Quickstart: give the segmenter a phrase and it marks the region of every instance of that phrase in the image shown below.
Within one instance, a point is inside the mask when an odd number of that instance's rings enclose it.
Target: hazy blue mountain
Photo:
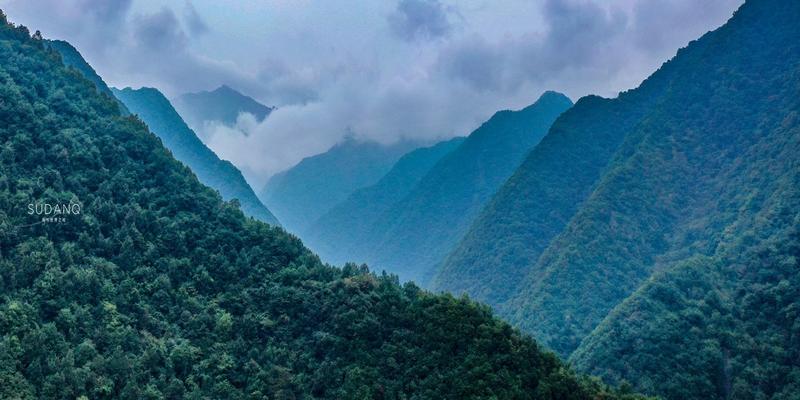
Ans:
[[[73,67],[79,71],[84,77],[93,83],[100,92],[105,94],[114,99],[116,99],[110,89],[100,76],[96,72],[85,60],[79,52],[72,45],[65,41],[61,40],[46,40],[46,45],[54,49],[60,54],[65,65]],[[119,103],[123,113],[127,113],[127,108],[120,102]]]
[[[491,202],[447,261],[436,280],[436,288],[464,292],[493,303],[503,315],[587,372],[597,374],[611,382],[629,381],[636,389],[674,399],[793,398],[800,387],[800,264],[800,116],[800,3],[774,0],[748,0],[727,24],[688,45],[637,88],[614,99],[584,98],[555,122],[551,130]]]
[[[403,141],[390,145],[361,141],[351,138],[347,138],[324,153],[306,158],[293,167],[270,178],[260,194],[260,198],[275,214],[289,231],[304,237],[310,225],[336,205],[343,201],[355,191],[373,184],[386,174],[400,157],[417,146],[415,142]]]
[[[244,112],[253,114],[257,121],[261,121],[269,115],[273,108],[262,104],[250,97],[245,95],[226,85],[223,85],[212,91],[202,91],[194,93],[187,93],[173,99],[174,107],[192,129],[201,130],[205,122],[217,121],[230,126],[235,125],[238,115]]]
[[[327,261],[339,265],[348,261],[361,261],[356,259],[357,253],[353,249],[368,239],[364,236],[379,217],[407,195],[429,170],[443,157],[459,146],[466,138],[458,137],[427,147],[419,148],[402,156],[385,176],[372,186],[357,190],[344,201],[334,207],[322,216],[308,229],[303,239],[305,243]]]
[[[475,217],[491,197],[519,165],[525,156],[543,137],[555,119],[573,104],[565,95],[548,91],[533,104],[519,111],[499,111],[477,129],[459,146],[440,160],[403,199],[381,215],[370,228],[365,240],[353,249],[353,259],[366,261],[378,269],[385,269],[403,278],[425,284],[436,266],[464,234]]]
[[[260,201],[239,170],[229,161],[219,159],[215,153],[206,146],[185,123],[165,97],[155,88],[142,88],[137,90],[126,88],[121,90],[113,89],[114,95],[123,102],[132,113],[136,114],[147,124],[151,131],[157,134],[178,160],[188,165],[203,183],[219,191],[225,200],[237,199],[246,215],[268,223],[277,225],[278,221]]]
[[[0,399],[458,399],[633,400],[639,396],[619,393],[574,373],[555,356],[492,315],[489,309],[464,299],[431,294],[351,265],[341,269],[326,266],[284,230],[249,218],[207,186],[173,156],[136,116],[122,115],[115,100],[98,92],[93,83],[69,68],[24,27],[11,25],[0,11],[0,251]],[[25,204],[46,201],[81,205],[81,213],[61,215],[62,222],[43,221],[41,215],[28,215]]]
[[[475,298],[496,306],[501,305],[517,292],[530,269],[553,238],[559,235],[586,198],[591,194],[625,137],[625,133],[637,125],[656,104],[667,88],[664,71],[644,82],[639,89],[622,94],[613,100],[592,96],[583,97],[569,110],[556,120],[546,137],[541,141],[482,211],[464,237],[445,259],[432,282],[432,288],[459,293],[464,292]]]

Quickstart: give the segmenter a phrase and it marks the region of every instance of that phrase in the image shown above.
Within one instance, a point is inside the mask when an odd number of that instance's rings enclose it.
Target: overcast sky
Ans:
[[[206,134],[207,143],[221,156],[236,163],[258,190],[269,175],[326,149],[346,135],[389,143],[402,137],[429,140],[467,134],[499,109],[518,109],[534,101],[546,89],[561,91],[575,100],[590,93],[609,97],[634,87],[690,41],[724,23],[743,0],[479,0],[459,1],[429,0],[341,1],[337,0],[185,1],[123,0],[0,0],[0,6],[12,21],[42,32],[45,37],[69,40],[111,86],[155,86],[171,98],[187,91],[209,90],[225,83],[278,110],[260,124],[245,116],[235,128],[222,127]]]

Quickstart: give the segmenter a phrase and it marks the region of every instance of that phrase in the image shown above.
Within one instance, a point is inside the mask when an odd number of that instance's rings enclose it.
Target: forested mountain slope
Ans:
[[[401,278],[425,284],[434,268],[466,231],[476,215],[518,166],[525,156],[543,137],[555,119],[573,104],[565,95],[547,91],[532,105],[517,111],[500,111],[474,131],[460,146],[440,160],[420,181],[408,195],[386,212],[373,224],[360,247],[353,248],[353,257],[365,260],[375,267],[399,274]]]
[[[606,99],[596,96],[588,96],[581,99],[554,122],[550,130],[482,211],[463,238],[447,256],[439,268],[431,286],[436,289],[458,293],[465,292],[475,298],[496,306],[503,304],[520,289],[523,279],[555,236],[559,235],[608,170],[626,135],[645,119],[650,111],[658,107],[677,72],[671,61],[642,83],[637,89],[622,93],[616,99]]]
[[[459,146],[466,138],[457,137],[434,145],[413,150],[400,158],[388,173],[373,185],[356,191],[344,201],[330,210],[315,222],[303,238],[305,243],[326,261],[339,265],[349,261],[360,262],[353,248],[366,241],[369,229],[382,214],[407,195],[426,173],[443,157]]]
[[[748,1],[726,25],[691,43],[638,88],[613,99],[585,98],[555,122],[550,132],[488,206],[440,271],[436,287],[470,294],[493,303],[510,320],[574,362],[580,369],[599,374],[613,382],[628,380],[637,388],[672,399],[785,398],[796,391],[800,376],[798,368],[798,290],[797,240],[800,160],[798,103],[800,86],[800,3],[774,0]]]
[[[223,85],[212,91],[204,91],[183,94],[173,100],[175,108],[193,130],[202,130],[205,123],[217,121],[230,126],[235,125],[240,113],[251,113],[258,122],[262,121],[272,112],[273,108],[262,104],[250,97],[245,95],[226,85]]]
[[[402,155],[415,148],[418,144],[408,141],[402,141],[389,145],[347,138],[324,153],[306,158],[293,167],[270,178],[260,195],[265,204],[274,212],[288,230],[304,238],[310,225],[327,212],[357,190],[374,184],[390,170],[394,164]]]
[[[791,399],[800,393],[800,180],[800,23],[800,2],[763,0],[746,2],[729,24],[705,38],[710,51],[702,56],[718,59],[719,69],[699,68],[687,76],[693,84],[680,89],[685,96],[711,96],[708,109],[690,107],[683,114],[678,104],[667,111],[677,113],[675,121],[669,122],[670,133],[683,132],[683,141],[698,153],[709,153],[697,159],[699,200],[680,214],[688,214],[674,232],[667,251],[657,260],[656,269],[660,270],[603,321],[571,356],[578,368],[601,374],[610,381],[625,379],[641,389],[673,399],[694,398],[717,399],[742,398]],[[686,121],[703,121],[702,129],[693,129]]]
[[[84,77],[93,82],[98,90],[112,98],[115,98],[111,90],[104,81],[73,46],[67,42],[62,40],[48,40],[43,43],[59,52],[65,65],[74,67],[85,76]],[[125,106],[120,103],[123,113],[127,112]]]
[[[342,270],[323,265],[298,242],[281,229],[245,217],[237,208],[200,183],[189,168],[172,158],[159,139],[135,116],[122,116],[115,100],[99,94],[92,83],[62,63],[60,56],[23,28],[10,26],[0,11],[0,361],[0,398],[26,399],[295,398],[361,399],[365,398],[410,399],[448,398],[589,399],[630,398],[573,375],[557,358],[494,317],[486,307],[448,296],[435,296],[387,277],[374,276],[351,266]],[[69,202],[82,205],[80,214],[63,215],[63,222],[47,222],[27,213],[28,203]]]
[[[268,209],[263,205],[237,168],[227,160],[222,160],[199,139],[177,113],[170,103],[156,88],[144,88],[136,89],[126,88],[121,90],[113,89],[114,94],[133,113],[138,115],[148,126],[151,131],[159,136],[164,144],[178,160],[186,164],[196,174],[201,182],[219,191],[224,200],[237,199],[243,212],[247,215],[268,223],[277,225],[278,221]]]

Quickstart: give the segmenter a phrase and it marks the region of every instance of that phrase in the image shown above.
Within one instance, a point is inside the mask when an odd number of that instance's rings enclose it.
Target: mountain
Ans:
[[[215,153],[203,144],[195,134],[183,121],[166,98],[157,89],[145,88],[134,90],[128,88],[121,90],[109,88],[103,80],[74,47],[66,41],[49,40],[44,42],[60,54],[64,63],[75,68],[86,78],[94,84],[100,92],[118,101],[123,113],[133,112],[139,115],[162,140],[165,146],[171,150],[176,158],[188,165],[204,184],[219,190],[225,200],[237,199],[246,214],[262,221],[277,225],[278,221],[267,208],[263,205],[237,168],[229,162],[218,158]]]
[[[55,50],[60,54],[65,65],[73,67],[79,71],[84,77],[93,83],[100,92],[114,99],[115,98],[112,92],[105,82],[85,60],[79,52],[68,42],[61,40],[48,40],[43,42],[47,46]],[[127,112],[123,104],[119,102],[123,112]]]
[[[623,93],[616,99],[611,100],[593,96],[584,97],[554,122],[548,134],[533,150],[482,211],[463,238],[445,259],[432,282],[432,288],[457,293],[467,293],[472,297],[495,306],[503,305],[523,287],[525,277],[552,240],[559,235],[582,204],[590,195],[624,140],[625,134],[644,119],[647,111],[656,107],[662,95],[669,87],[663,70],[644,82],[637,90]]]
[[[132,113],[136,114],[147,124],[151,131],[159,136],[164,144],[174,155],[177,159],[187,165],[196,174],[201,182],[219,191],[224,200],[237,199],[243,211],[247,215],[267,223],[278,225],[278,221],[268,209],[263,205],[237,168],[228,161],[219,159],[215,153],[206,146],[184,122],[169,102],[156,88],[144,88],[136,89],[126,88],[121,90],[113,89],[114,94]]]
[[[317,398],[321,399],[400,398],[633,399],[637,396],[613,392],[597,382],[575,375],[551,353],[492,316],[489,309],[462,298],[434,295],[351,265],[341,269],[326,266],[283,230],[249,218],[197,179],[135,115],[121,115],[117,102],[98,93],[94,84],[62,63],[62,58],[23,28],[10,25],[0,11],[0,259],[0,399],[148,399],[173,398],[256,399]],[[68,204],[69,214],[31,215],[29,204]]]
[[[262,121],[273,111],[272,107],[266,106],[226,85],[223,85],[212,91],[204,91],[183,94],[173,100],[174,106],[190,127],[197,131],[202,131],[205,122],[217,121],[229,126],[235,125],[239,113],[249,113],[255,116],[258,122]]]
[[[365,236],[372,224],[394,205],[405,197],[421,179],[439,160],[459,146],[466,138],[458,137],[427,147],[419,148],[402,156],[385,176],[372,186],[356,190],[344,201],[334,207],[318,219],[307,231],[303,241],[326,261],[339,265],[349,261],[360,261],[352,257],[356,253],[351,249],[368,239]]]
[[[800,97],[800,3],[775,0],[746,1],[728,23],[687,46],[636,89],[612,99],[584,98],[557,120],[545,138],[491,202],[441,268],[435,288],[466,293],[493,303],[502,315],[556,351],[582,371],[596,374],[611,382],[629,382],[635,389],[673,399],[793,398],[800,387],[800,267],[798,263],[800,244]]]
[[[366,261],[378,269],[383,269],[397,274],[403,279],[412,280],[425,285],[435,267],[464,234],[479,211],[519,165],[525,156],[543,137],[554,120],[573,104],[565,95],[548,91],[533,104],[519,111],[506,110],[498,112],[473,132],[454,150],[438,161],[410,192],[376,220],[357,247],[351,249],[353,259]]]
[[[260,195],[265,204],[272,210],[288,230],[304,238],[309,226],[336,205],[343,201],[355,191],[375,183],[390,170],[393,164],[404,154],[418,145],[409,141],[401,141],[391,145],[383,145],[375,142],[361,141],[351,138],[347,138],[324,153],[306,158],[293,167],[270,178]]]

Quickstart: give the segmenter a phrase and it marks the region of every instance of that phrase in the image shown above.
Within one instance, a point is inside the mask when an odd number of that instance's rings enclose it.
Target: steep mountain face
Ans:
[[[438,162],[420,181],[407,196],[382,215],[372,226],[359,247],[353,248],[354,257],[368,262],[374,267],[396,273],[403,279],[412,280],[425,285],[435,267],[462,236],[480,210],[508,177],[513,173],[525,156],[543,137],[555,119],[573,104],[565,95],[547,91],[532,105],[518,111],[501,111],[468,136],[464,142]]]
[[[562,117],[495,198],[442,268],[436,287],[466,292],[494,303],[506,317],[581,368],[615,382],[626,381],[638,389],[670,399],[791,398],[800,386],[798,275],[798,243],[800,160],[800,3],[771,0],[748,1],[726,25],[692,43],[636,89],[613,100],[583,99]]]
[[[442,158],[458,147],[466,138],[458,137],[431,146],[417,149],[402,156],[385,176],[373,185],[356,191],[340,204],[334,207],[313,224],[303,239],[305,243],[325,260],[338,265],[348,262],[362,262],[355,257],[357,252],[352,250],[368,239],[369,228],[386,212],[409,193],[429,170]]]
[[[200,183],[190,170],[175,159],[136,116],[122,116],[117,102],[98,93],[93,83],[62,63],[62,58],[23,28],[9,25],[0,11],[0,243],[0,397],[17,399],[298,398],[407,398],[632,399],[572,374],[554,355],[544,352],[531,340],[491,316],[488,308],[448,296],[435,296],[351,266],[338,270],[324,265],[285,231],[245,217],[240,210]],[[80,205],[79,211],[50,220],[28,213],[28,203],[54,202]]]
[[[289,231],[305,238],[310,225],[357,190],[374,184],[387,173],[400,157],[417,146],[414,142],[403,141],[390,145],[384,145],[374,142],[366,142],[348,138],[324,153],[306,158],[293,167],[270,178],[260,195],[265,204],[271,209]]]
[[[274,225],[278,225],[278,221],[268,209],[263,205],[237,168],[228,161],[219,159],[215,153],[206,146],[184,122],[166,98],[155,88],[141,88],[137,90],[126,88],[121,90],[113,89],[114,94],[132,113],[136,114],[147,124],[151,131],[159,136],[164,144],[174,155],[177,159],[187,165],[196,174],[201,182],[219,191],[224,200],[237,199],[244,213],[249,216]]]
[[[85,60],[81,54],[72,45],[65,41],[59,40],[48,40],[43,43],[55,50],[60,54],[65,65],[76,68],[84,77],[93,83],[100,92],[112,98],[115,98],[111,90],[103,80],[90,65]],[[121,110],[124,114],[128,110],[120,102]]]
[[[690,83],[680,88],[682,96],[709,96],[704,108],[692,108],[677,116],[669,125],[698,156],[697,200],[683,212],[683,219],[668,242],[668,250],[656,264],[659,271],[603,321],[571,356],[582,370],[599,372],[610,381],[624,379],[649,392],[662,394],[668,398],[791,398],[800,392],[800,221],[800,35],[800,6],[797,2],[750,1],[739,10],[729,24],[706,37],[708,52],[693,60],[701,66],[687,76]],[[604,361],[611,362],[607,367],[597,364]],[[668,111],[679,112],[677,104]]]
[[[555,121],[548,134],[530,153],[525,160],[482,211],[468,231],[441,265],[432,283],[432,288],[458,293],[464,293],[497,307],[503,304],[521,288],[525,277],[554,237],[563,231],[566,225],[595,187],[624,140],[626,134],[644,119],[648,110],[655,108],[668,88],[669,76],[675,75],[668,63],[636,90],[624,93],[612,100],[591,96],[584,97]]]
[[[186,93],[173,100],[174,106],[190,127],[197,131],[202,131],[205,123],[217,121],[230,126],[235,125],[239,113],[251,113],[258,122],[264,120],[274,108],[266,106],[226,85],[223,85],[212,91],[203,91],[195,93]]]

